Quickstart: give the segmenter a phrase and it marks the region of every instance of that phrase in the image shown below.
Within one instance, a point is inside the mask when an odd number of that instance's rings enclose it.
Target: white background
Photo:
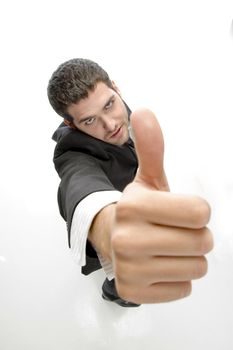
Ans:
[[[71,1],[12,1],[0,5],[1,62],[0,66],[1,128],[0,147],[1,153],[0,192],[0,350],[22,350],[127,349],[192,350],[196,349],[229,350],[233,348],[233,280],[233,176],[232,155],[233,145],[232,128],[233,36],[232,31],[233,1],[218,0],[174,1],[125,0]],[[124,98],[132,109],[143,106],[152,108],[160,121],[164,133],[166,148],[165,164],[172,192],[200,194],[210,202],[212,209],[210,227],[214,232],[215,248],[209,255],[209,273],[205,278],[194,282],[192,296],[183,300],[166,304],[144,305],[136,309],[124,309],[102,300],[100,290],[104,276],[102,270],[84,278],[73,261],[67,246],[66,227],[58,212],[56,200],[56,193],[59,180],[52,164],[54,143],[50,137],[61,120],[49,106],[46,93],[47,83],[52,73],[61,62],[76,57],[84,57],[97,61],[107,70],[120,89]]]

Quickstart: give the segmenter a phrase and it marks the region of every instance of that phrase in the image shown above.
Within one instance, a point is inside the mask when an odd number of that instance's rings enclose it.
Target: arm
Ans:
[[[89,239],[96,248],[107,258],[113,261],[117,289],[119,294],[123,299],[138,303],[147,303],[164,302],[181,298],[191,294],[191,281],[204,276],[207,270],[207,261],[204,255],[212,249],[213,245],[212,235],[206,227],[210,216],[210,208],[207,202],[199,197],[176,195],[165,191],[168,187],[163,167],[163,140],[161,131],[154,115],[147,110],[132,113],[131,120],[134,129],[136,148],[139,161],[139,170],[133,182],[126,187],[120,200],[117,204],[105,207],[96,217],[92,225],[89,235]]]
[[[67,151],[54,160],[57,172],[61,178],[58,193],[58,203],[61,215],[67,223],[67,226],[69,238],[69,245],[70,243],[70,233],[73,215],[76,207],[82,200],[92,193],[99,191],[111,191],[115,189],[98,163],[93,157],[83,153],[71,151]]]
[[[86,248],[87,244],[89,248],[92,246],[87,240],[89,230],[94,218],[99,211],[103,208],[110,204],[118,201],[121,197],[122,193],[118,191],[99,191],[91,194],[86,197],[77,205],[72,219],[71,232],[71,249],[72,255],[75,261],[78,265],[83,267],[81,271],[85,274],[89,274],[98,268],[96,259],[92,258],[92,264],[90,264],[90,255]],[[106,274],[110,279],[113,277],[112,272],[112,266],[110,262],[105,259],[98,253],[98,257],[103,268]],[[89,257],[87,260],[87,255]]]
[[[77,151],[67,151],[54,158],[55,166],[61,180],[58,192],[58,203],[61,214],[67,224],[69,246],[72,248],[72,254],[78,264],[82,266],[82,273],[86,275],[102,267],[101,266],[96,252],[88,241],[86,243],[87,234],[79,224],[78,221],[80,222],[79,218],[83,219],[83,213],[80,214],[79,209],[83,208],[82,203],[87,201],[90,195],[97,192],[115,191],[115,189],[98,163],[93,157]],[[98,210],[107,204],[102,201]],[[90,203],[88,201],[88,219],[90,214],[89,207]]]

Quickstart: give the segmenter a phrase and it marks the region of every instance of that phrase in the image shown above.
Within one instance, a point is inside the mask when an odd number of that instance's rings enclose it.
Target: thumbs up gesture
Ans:
[[[184,195],[178,195],[170,193],[163,165],[164,147],[162,132],[154,114],[150,110],[143,109],[132,112],[131,123],[135,139],[135,145],[139,163],[138,171],[134,181],[125,188],[121,199],[115,206],[115,217],[112,229],[110,242],[117,290],[121,298],[138,304],[164,302],[178,299],[187,296],[191,293],[191,284],[192,280],[203,277],[207,271],[207,261],[204,255],[208,253],[213,247],[213,241],[211,233],[206,226],[210,217],[210,208],[207,202],[200,197]]]

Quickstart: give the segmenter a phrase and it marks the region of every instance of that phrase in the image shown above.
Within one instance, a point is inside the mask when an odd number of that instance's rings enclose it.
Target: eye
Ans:
[[[112,99],[106,104],[105,109],[110,109],[112,106],[114,102],[114,99]]]
[[[95,118],[93,117],[89,117],[91,118],[86,119],[84,123],[86,125],[91,125],[95,120]]]

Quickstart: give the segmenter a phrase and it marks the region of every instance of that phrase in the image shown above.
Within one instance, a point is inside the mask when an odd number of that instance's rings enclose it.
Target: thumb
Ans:
[[[154,187],[158,190],[163,190],[167,191],[169,188],[165,172],[164,171],[164,142],[162,132],[159,124],[153,112],[148,109],[138,109],[131,114],[131,123],[137,155],[139,163],[139,168],[136,176],[135,181],[144,183],[145,185]]]

